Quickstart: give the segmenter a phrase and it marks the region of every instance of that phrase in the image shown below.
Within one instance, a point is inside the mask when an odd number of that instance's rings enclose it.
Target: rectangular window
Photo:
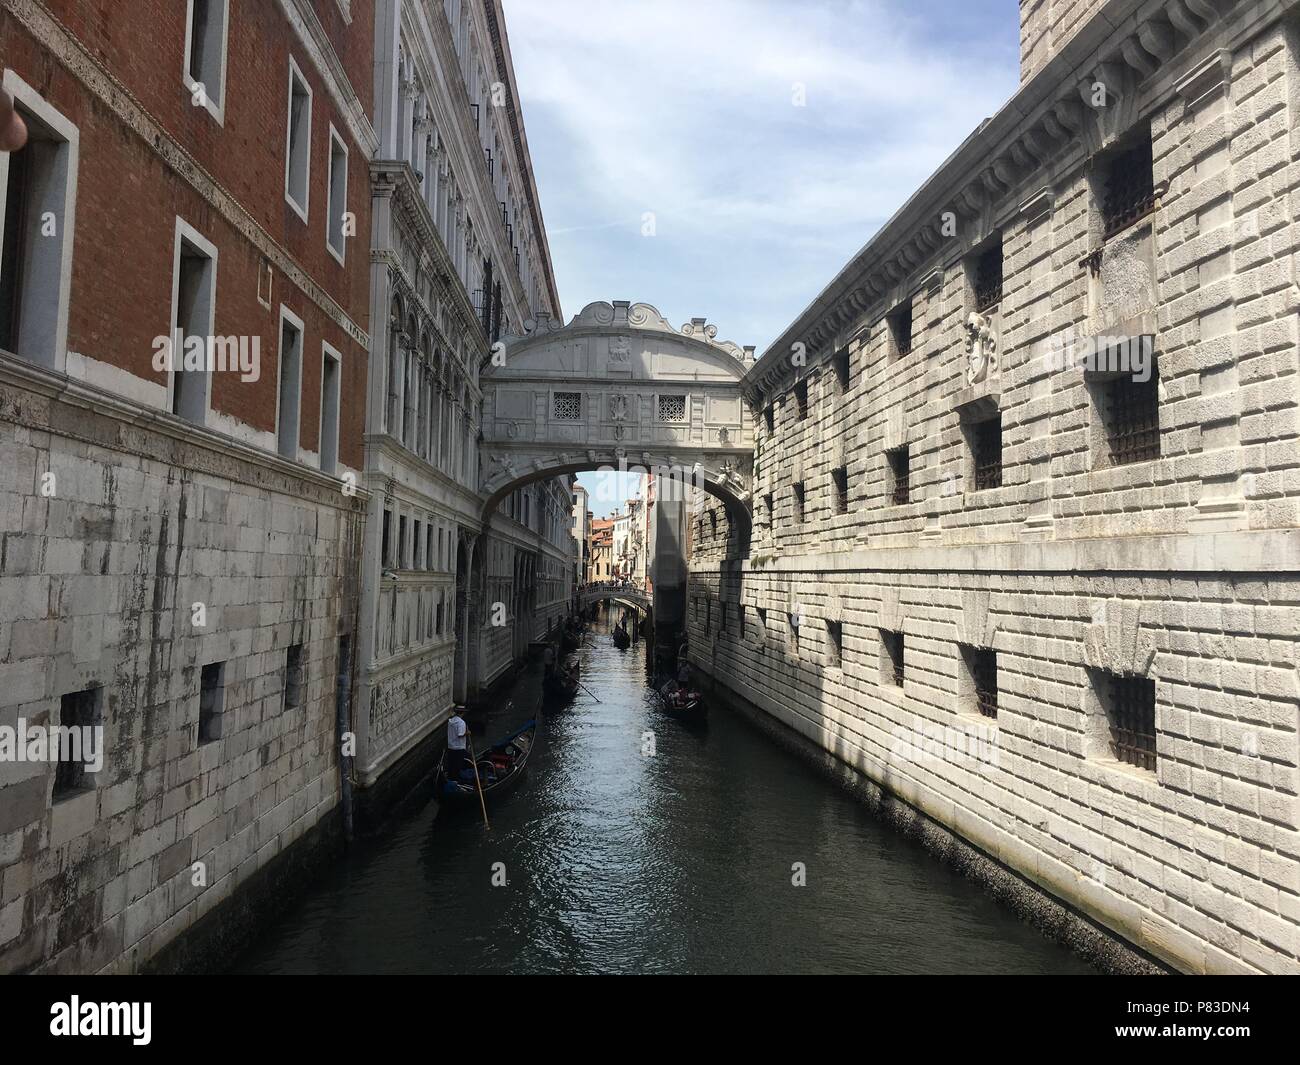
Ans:
[[[774,409],[774,405],[770,403],[764,408],[764,417],[768,434],[774,433],[775,420]]]
[[[290,57],[288,113],[287,120],[285,184],[285,199],[305,223],[308,219],[309,205],[310,155],[312,89],[294,60]]]
[[[1146,381],[1138,381],[1133,374],[1125,374],[1097,384],[1095,393],[1105,434],[1110,464],[1117,465],[1154,460],[1160,457],[1159,374],[1156,358],[1153,353],[1150,360],[1150,372]]]
[[[285,307],[281,306],[277,412],[277,449],[280,455],[294,461],[298,460],[301,396],[303,322]]]
[[[65,369],[78,162],[79,131],[11,70],[5,70],[2,79],[28,129],[28,145],[14,153],[0,151],[0,348],[38,365],[61,372]]]
[[[1155,681],[1149,678],[1116,674],[1101,670],[1090,670],[1092,680],[1098,697],[1105,711],[1109,728],[1110,752],[1117,760],[1150,771],[1157,769],[1155,708]]]
[[[391,536],[391,524],[392,512],[386,508],[383,513],[382,528],[381,565],[385,568],[391,568],[393,559]]]
[[[284,710],[293,709],[299,707],[301,702],[302,668],[303,648],[300,643],[287,648],[286,654],[284,688]]]
[[[881,673],[886,682],[900,688],[904,686],[904,636],[902,632],[881,629]]]
[[[842,514],[848,513],[848,495],[847,468],[842,466],[831,470],[831,479],[834,514]]]
[[[1152,145],[1149,131],[1143,131],[1131,145],[1118,149],[1103,161],[1103,183],[1101,191],[1101,208],[1103,239],[1108,239],[1154,211],[1158,194],[1154,182]]]
[[[437,568],[437,557],[435,550],[434,528],[431,523],[426,529],[426,553],[425,557],[426,563],[425,568],[428,570],[433,570]]]
[[[971,424],[967,429],[973,461],[975,491],[1001,487],[1002,482],[1002,439],[1001,416],[997,416]]]
[[[794,483],[792,487],[793,519],[795,523],[802,523],[806,520],[805,505],[805,493],[803,483]]]
[[[582,416],[582,394],[578,392],[557,392],[553,396],[553,419],[559,421],[580,421]]]
[[[841,668],[843,659],[842,634],[842,623],[838,621],[826,620],[826,627],[827,640],[826,647],[826,666],[833,668]]]
[[[424,541],[423,528],[423,524],[420,519],[415,519],[413,523],[413,551],[412,549],[413,561],[412,568],[417,569],[424,569],[422,555]]]
[[[198,744],[204,744],[220,739],[222,735],[222,723],[224,711],[224,661],[203,666],[201,672],[199,707]]]
[[[809,406],[809,390],[807,381],[803,380],[798,382],[795,387],[795,392],[797,416],[799,420],[806,420],[808,416]]]
[[[960,652],[968,683],[966,687],[972,708],[984,717],[997,718],[998,692],[997,656],[994,650],[961,645]]]
[[[910,502],[910,468],[909,449],[907,445],[886,451],[890,476],[890,501],[897,506]]]
[[[799,637],[800,619],[798,615],[790,612],[787,616],[789,640],[789,647],[790,651],[793,655],[797,655],[799,651]]]
[[[334,474],[338,464],[340,406],[341,354],[327,343],[323,344],[320,425],[320,467],[323,472]]]
[[[102,688],[93,688],[65,694],[61,698],[58,725],[79,731],[66,742],[59,742],[52,799],[57,801],[95,787],[95,775],[86,769],[92,753],[101,750],[101,741],[86,730],[98,729],[102,721],[101,706]],[[91,749],[88,744],[96,745]]]
[[[891,341],[892,356],[899,357],[909,354],[912,349],[913,314],[910,297],[891,313],[887,318]]]
[[[684,422],[686,418],[686,403],[687,397],[683,395],[658,395],[657,400],[657,417],[659,421],[668,422]]]
[[[327,244],[330,251],[342,265],[345,261],[347,228],[348,148],[331,123],[330,130],[330,152],[328,178],[328,196],[329,215],[327,225]]]
[[[228,31],[228,0],[188,0],[185,66],[183,81],[194,105],[204,107],[218,123],[223,123]]]
[[[398,522],[398,538],[396,548],[397,569],[409,569],[407,555],[408,548],[407,531],[407,519],[405,515],[399,515]]]
[[[218,252],[214,245],[181,219],[176,218],[172,286],[171,350],[172,363],[169,381],[171,412],[197,424],[205,424],[210,398],[211,374],[207,368],[209,356],[213,356],[216,275]],[[186,352],[192,347],[204,358],[204,368],[185,369]]]

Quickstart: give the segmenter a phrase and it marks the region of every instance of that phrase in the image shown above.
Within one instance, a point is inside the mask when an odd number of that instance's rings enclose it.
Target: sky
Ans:
[[[1014,92],[1018,79],[1018,0],[503,0],[524,119],[565,321],[591,301],[622,299],[653,304],[676,326],[700,315],[718,326],[718,338],[765,349],[952,151]],[[602,500],[621,490],[600,485]]]

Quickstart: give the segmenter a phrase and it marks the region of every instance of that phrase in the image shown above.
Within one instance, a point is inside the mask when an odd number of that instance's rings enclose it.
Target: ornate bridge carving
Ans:
[[[482,376],[484,397],[481,483],[486,490],[485,518],[505,496],[526,482],[564,473],[600,469],[641,470],[685,482],[720,497],[747,537],[751,519],[753,420],[739,382],[754,363],[753,348],[716,340],[716,327],[699,317],[677,329],[648,303],[590,303],[566,326],[544,319],[527,323],[524,336],[504,338]]]

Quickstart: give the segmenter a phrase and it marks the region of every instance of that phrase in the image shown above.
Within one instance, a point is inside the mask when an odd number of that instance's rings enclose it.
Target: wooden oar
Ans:
[[[578,686],[588,693],[598,703],[602,702],[599,698],[595,696],[593,692],[588,688],[580,681],[578,681]]]
[[[472,742],[472,738],[467,727],[466,733],[472,765],[476,782],[476,786],[486,830],[490,832],[490,825],[487,814],[481,783],[477,769],[477,765]]]

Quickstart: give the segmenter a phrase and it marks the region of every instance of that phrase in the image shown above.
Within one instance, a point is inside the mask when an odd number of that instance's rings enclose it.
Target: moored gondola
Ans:
[[[681,687],[676,680],[669,679],[656,684],[655,690],[661,707],[667,714],[684,719],[696,719],[703,716],[705,706],[702,693],[692,688]]]
[[[510,736],[479,754],[476,760],[477,769],[484,799],[498,797],[513,789],[522,776],[534,743],[537,726],[536,719],[530,719],[524,726]],[[440,801],[455,803],[476,800],[478,787],[471,766],[466,763],[459,780],[454,781],[447,778],[444,769],[445,755],[439,765],[437,779],[437,791]]]
[[[555,668],[543,678],[543,693],[547,700],[553,702],[562,702],[570,700],[575,697],[579,689],[580,665],[576,655],[570,655],[565,660],[562,666]]]

